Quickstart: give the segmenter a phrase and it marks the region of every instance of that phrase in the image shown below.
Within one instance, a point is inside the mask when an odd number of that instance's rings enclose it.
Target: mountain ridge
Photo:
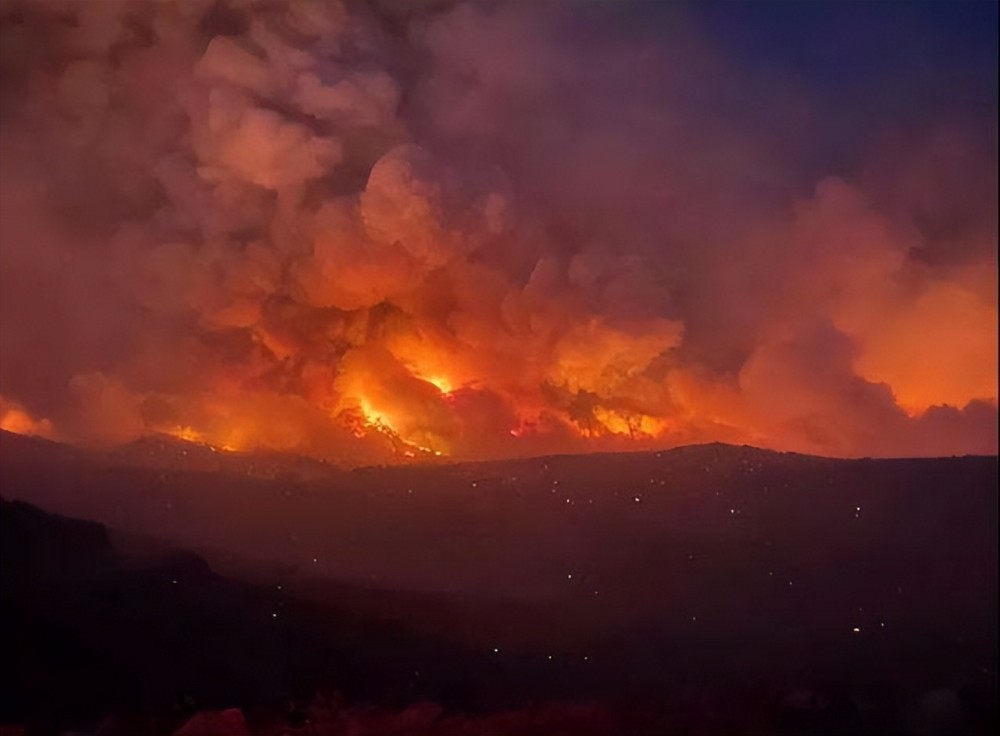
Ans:
[[[958,457],[977,458],[994,458],[998,455],[967,454],[920,457],[878,457],[874,456],[852,457],[826,456],[760,447],[754,445],[717,442],[697,443],[666,448],[551,454],[493,459],[459,459],[438,458],[416,463],[382,464],[347,467],[296,453],[265,450],[234,451],[221,449],[209,444],[160,433],[151,434],[111,448],[98,449],[0,429],[0,447],[7,445],[19,452],[58,448],[64,455],[81,454],[113,464],[182,470],[215,472],[224,471],[255,475],[265,478],[293,477],[300,478],[332,477],[346,472],[361,473],[398,468],[412,470],[431,468],[469,468],[555,462],[561,463],[595,459],[630,459],[668,455],[679,457],[701,453],[725,453],[764,457],[800,458],[829,461],[889,461],[928,460]]]

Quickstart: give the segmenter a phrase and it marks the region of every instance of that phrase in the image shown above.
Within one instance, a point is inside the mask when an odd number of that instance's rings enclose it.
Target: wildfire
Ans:
[[[209,444],[204,442],[203,435],[199,432],[191,427],[187,426],[178,426],[173,431],[167,432],[171,435],[189,442]]]
[[[364,418],[364,426],[374,429],[378,431],[383,431],[397,435],[399,434],[394,428],[391,421],[385,413],[377,410],[373,407],[367,399],[360,397],[358,400],[359,406]]]
[[[996,157],[963,127],[900,138],[899,162],[866,159],[860,147],[834,175],[797,169],[762,120],[727,127],[707,100],[743,100],[743,73],[699,49],[690,60],[690,83],[675,74],[698,43],[629,60],[628,34],[579,57],[570,2],[534,17],[530,2],[497,13],[423,2],[392,35],[375,21],[389,4],[164,0],[158,3],[15,3],[18,12],[0,13],[0,31],[12,38],[0,181],[3,301],[0,319],[0,428],[105,447],[160,433],[230,451],[292,452],[355,465],[444,456],[462,460],[714,441],[741,442],[830,455],[995,452],[997,384],[996,218],[990,194],[996,187]],[[799,91],[756,106],[763,111],[784,110]],[[593,93],[581,98],[551,92],[583,85]],[[502,49],[525,48],[513,72]]]
[[[188,425],[173,425],[160,429],[163,433],[181,440],[209,447],[216,451],[237,452],[248,449],[245,439],[247,435],[247,430],[233,425],[227,426],[217,422],[213,427],[205,429],[204,431]]]
[[[655,438],[665,434],[669,426],[666,419],[655,417],[640,413],[627,413],[604,409],[599,407],[595,412],[595,417],[602,429],[613,434],[636,438],[640,437]]]
[[[424,446],[415,441],[409,440],[402,435],[395,427],[392,420],[388,414],[373,407],[367,399],[359,396],[358,405],[362,418],[361,423],[355,423],[354,432],[356,437],[363,438],[370,432],[376,432],[386,436],[397,446],[397,451],[400,455],[410,458],[416,457],[419,453],[425,455],[441,456],[445,454],[440,450]]]
[[[418,375],[418,377],[434,386],[443,394],[450,394],[454,389],[452,382],[446,377],[441,375],[421,376]]]
[[[12,402],[6,401],[0,396],[0,429],[18,434],[39,436],[50,439],[55,438],[55,432],[51,421],[47,419],[38,419],[34,417],[22,407]]]

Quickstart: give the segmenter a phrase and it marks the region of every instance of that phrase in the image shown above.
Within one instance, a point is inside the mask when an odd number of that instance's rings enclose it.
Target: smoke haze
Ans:
[[[354,465],[436,455],[464,459],[724,441],[837,456],[995,453],[997,440],[996,77],[952,80],[917,34],[864,90],[841,80],[818,86],[797,69],[747,61],[695,7],[646,4],[149,0],[0,0],[0,422],[5,429],[91,444],[116,444],[159,431],[232,449],[294,451]],[[835,38],[846,70],[851,40]],[[923,67],[903,63],[928,52]]]

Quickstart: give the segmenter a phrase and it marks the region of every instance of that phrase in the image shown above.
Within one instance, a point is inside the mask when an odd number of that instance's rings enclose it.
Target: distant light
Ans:
[[[499,649],[495,647],[493,650],[494,653],[498,653],[499,651]]]
[[[553,659],[552,655],[548,655],[547,658],[548,660],[552,660]]]
[[[172,584],[178,584],[178,580],[174,579],[170,582],[172,582]]]
[[[697,617],[696,616],[692,616],[691,619],[693,621],[697,621]]]
[[[567,579],[571,579],[570,580],[573,578],[573,574],[569,573],[571,574],[567,574]]]
[[[852,629],[853,633],[860,633],[860,631],[861,631],[859,627],[853,627]]]
[[[277,618],[277,614],[278,615],[276,612],[272,612],[271,616],[273,617],[271,618]]]
[[[635,496],[634,499],[634,500],[636,503],[640,503],[641,502],[641,498],[639,496]]]
[[[313,556],[312,560],[314,563],[318,563],[318,558],[314,557]]]

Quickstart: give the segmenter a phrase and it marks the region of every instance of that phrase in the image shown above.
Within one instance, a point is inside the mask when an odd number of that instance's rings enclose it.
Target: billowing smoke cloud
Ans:
[[[996,451],[996,118],[935,120],[905,129],[888,120],[854,151],[857,166],[833,170],[816,164],[828,129],[810,92],[787,79],[741,68],[678,8],[665,15],[652,36],[609,5],[344,2],[321,0],[199,0],[157,1],[2,0],[0,132],[0,425],[83,443],[116,443],[159,431],[235,449],[267,448],[307,453],[353,464],[438,454],[467,458],[653,446],[719,440],[837,455],[943,454]]]

